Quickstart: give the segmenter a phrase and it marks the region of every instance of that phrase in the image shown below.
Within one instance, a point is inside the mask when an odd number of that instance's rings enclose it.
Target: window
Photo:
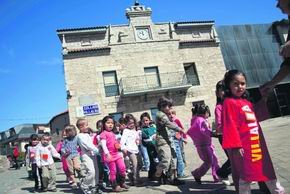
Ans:
[[[198,76],[196,69],[195,63],[185,63],[184,66],[186,76],[188,83],[191,83],[193,85],[200,85],[199,79]]]
[[[119,86],[117,80],[117,76],[115,71],[112,71],[108,72],[103,72],[104,85],[106,97],[115,96],[119,95]]]
[[[192,102],[192,106],[194,107],[195,105],[199,105],[200,104],[201,105],[206,103],[202,100],[203,101],[198,101]]]
[[[160,81],[158,67],[146,67],[145,69],[144,67],[145,79],[147,86],[149,89],[158,88],[160,87]]]
[[[109,115],[113,117],[116,122],[118,122],[120,118],[124,117],[123,116],[123,112],[119,112],[115,113],[110,113]]]
[[[82,38],[81,41],[81,46],[91,46],[92,44],[91,45],[91,40],[88,38]]]
[[[156,113],[158,112],[158,108],[152,108],[150,109],[151,113],[151,115],[152,119],[151,117],[152,121],[154,121],[155,123],[156,117]]]

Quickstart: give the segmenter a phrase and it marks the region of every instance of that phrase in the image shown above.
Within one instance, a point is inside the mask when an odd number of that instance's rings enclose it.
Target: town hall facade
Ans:
[[[128,24],[120,25],[110,25],[84,28],[62,29],[56,30],[61,41],[65,75],[69,114],[71,123],[75,125],[76,119],[85,117],[89,121],[89,125],[95,128],[96,121],[109,114],[114,116],[117,120],[126,113],[132,113],[139,119],[140,114],[146,111],[154,117],[157,110],[158,99],[163,95],[173,99],[177,115],[184,123],[188,124],[191,117],[191,108],[194,103],[206,103],[213,110],[215,103],[215,85],[217,81],[221,80],[225,72],[225,67],[213,21],[195,21],[173,22],[153,23],[151,17],[153,11],[137,2],[125,11],[128,19]]]

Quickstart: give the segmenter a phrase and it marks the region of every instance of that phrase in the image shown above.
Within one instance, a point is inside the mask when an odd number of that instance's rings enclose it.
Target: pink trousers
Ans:
[[[61,157],[62,166],[63,170],[67,177],[68,179],[70,176],[70,174],[68,166],[67,161],[65,157]]]
[[[108,166],[110,171],[109,176],[110,181],[112,182],[116,180],[117,170],[118,168],[118,171],[122,177],[125,177],[126,175],[126,169],[125,165],[124,160],[123,158],[119,158],[113,161],[109,162],[107,162],[107,164]]]
[[[196,146],[196,148],[200,158],[203,162],[203,163],[199,168],[195,169],[192,173],[194,177],[199,178],[200,178],[205,175],[210,168],[212,169],[212,174],[214,181],[218,181],[219,179],[216,172],[219,168],[218,162],[217,158],[215,154],[213,145],[209,145],[211,146]]]

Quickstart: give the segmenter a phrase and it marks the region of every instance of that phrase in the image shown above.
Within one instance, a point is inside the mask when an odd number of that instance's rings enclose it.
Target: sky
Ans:
[[[113,24],[127,24],[128,22],[125,16],[125,9],[133,5],[134,0],[14,0],[0,0],[0,110],[0,132],[20,124],[31,123],[48,123],[53,116],[67,110],[67,105],[65,87],[65,82],[60,42],[56,34],[57,29],[88,27]],[[151,8],[153,12],[152,17],[153,22],[169,22],[205,20],[215,20],[217,26],[223,25],[252,24],[269,23],[286,18],[276,7],[276,0],[245,0],[239,1],[225,0],[139,0],[139,3]]]

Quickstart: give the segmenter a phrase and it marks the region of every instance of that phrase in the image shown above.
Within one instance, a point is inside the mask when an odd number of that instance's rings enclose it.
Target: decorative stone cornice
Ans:
[[[215,22],[212,20],[208,21],[189,21],[181,22],[177,22],[173,25],[175,25],[175,28],[184,28],[188,27],[203,26],[213,26]]]
[[[111,49],[111,47],[92,47],[88,48],[79,48],[69,49],[65,49],[65,54],[63,51],[63,55],[78,53],[85,52],[93,52],[106,51],[110,51]]]
[[[93,32],[102,33],[106,33],[108,27],[106,26],[97,26],[95,27],[90,27],[82,28],[78,28],[62,29],[58,29],[57,32],[58,35],[63,34],[69,34],[90,33],[95,33]]]

